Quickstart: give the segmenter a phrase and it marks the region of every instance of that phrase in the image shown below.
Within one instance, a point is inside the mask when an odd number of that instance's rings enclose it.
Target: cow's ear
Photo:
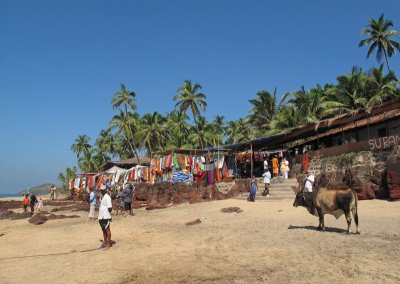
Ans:
[[[294,192],[296,194],[300,191],[299,187],[291,186],[291,188]]]

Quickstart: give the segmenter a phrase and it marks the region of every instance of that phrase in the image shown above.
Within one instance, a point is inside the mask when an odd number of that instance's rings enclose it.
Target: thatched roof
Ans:
[[[109,161],[105,163],[102,167],[102,169],[103,171],[108,169],[114,166],[116,166],[124,168],[130,168],[139,164],[137,158],[135,157],[125,160],[115,161]],[[140,157],[140,165],[147,166],[150,164],[150,158],[146,157]]]
[[[323,137],[344,131],[348,131],[357,128],[375,124],[398,117],[400,117],[400,100],[396,100],[374,107],[356,110],[352,112],[316,122],[298,126],[298,127],[280,133],[235,144],[234,145],[224,146],[224,148],[236,152],[247,150],[251,147],[255,150],[266,148],[273,149],[287,143],[293,142],[302,139],[306,139],[314,136]]]

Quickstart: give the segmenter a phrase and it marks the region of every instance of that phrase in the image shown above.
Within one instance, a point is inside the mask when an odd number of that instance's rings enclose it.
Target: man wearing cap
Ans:
[[[102,185],[100,189],[100,190],[102,197],[99,209],[99,216],[98,214],[99,223],[101,227],[103,233],[104,241],[102,245],[103,249],[109,249],[111,244],[111,233],[110,226],[112,219],[111,215],[112,207],[112,202],[111,198],[107,192],[107,189],[105,185]]]

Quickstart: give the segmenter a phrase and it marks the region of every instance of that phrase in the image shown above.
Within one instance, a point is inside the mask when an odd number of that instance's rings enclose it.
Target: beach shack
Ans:
[[[189,184],[196,182],[198,183],[203,182],[207,185],[215,183],[234,176],[234,160],[232,161],[226,156],[228,152],[227,150],[189,149],[170,149],[170,150],[151,153],[153,157],[150,162],[150,182],[155,183],[164,181],[177,183],[178,182]]]

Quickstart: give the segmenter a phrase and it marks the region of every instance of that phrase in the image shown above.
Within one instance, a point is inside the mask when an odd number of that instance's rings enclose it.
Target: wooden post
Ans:
[[[253,176],[253,151],[252,144],[250,141],[250,144],[251,148],[250,146],[251,152],[251,174],[250,178],[254,177]]]

